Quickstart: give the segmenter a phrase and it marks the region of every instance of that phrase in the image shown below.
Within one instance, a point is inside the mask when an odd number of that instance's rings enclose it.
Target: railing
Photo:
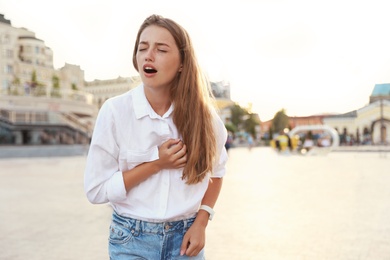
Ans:
[[[0,89],[0,96],[22,96],[41,97],[56,98],[65,100],[69,100],[81,102],[92,105],[93,103],[93,94],[83,91],[67,89],[56,89],[39,86],[32,88],[25,88],[12,86],[9,90]]]
[[[77,130],[87,133],[89,132],[89,126],[81,122],[74,116],[70,114],[63,113],[59,113],[47,111],[18,111],[12,110],[14,111],[2,109],[0,111],[0,119],[12,124],[17,125],[27,124],[32,126],[37,125],[67,125]]]

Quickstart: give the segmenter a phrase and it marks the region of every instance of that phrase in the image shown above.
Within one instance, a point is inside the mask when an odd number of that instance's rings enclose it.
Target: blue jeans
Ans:
[[[109,244],[109,252],[110,260],[182,260],[187,259],[200,260],[204,260],[204,248],[196,257],[180,256],[180,249],[184,235],[193,223],[195,218],[172,222],[156,223],[143,221],[121,216],[114,211],[110,227]]]

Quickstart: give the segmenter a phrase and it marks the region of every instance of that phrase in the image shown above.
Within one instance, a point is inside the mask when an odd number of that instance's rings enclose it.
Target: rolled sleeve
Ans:
[[[109,201],[113,202],[117,202],[122,201],[126,199],[126,191],[123,178],[123,175],[121,171],[117,171],[109,180],[109,184],[107,186],[107,197]]]
[[[226,165],[228,158],[228,156],[225,148],[223,148],[219,158],[219,160],[216,166],[214,167],[212,176],[210,177],[215,178],[222,178],[226,173]]]
[[[211,177],[216,178],[222,178],[226,173],[226,164],[228,160],[228,155],[226,150],[225,145],[227,138],[227,131],[225,126],[221,119],[216,112],[213,114],[215,121],[215,128],[217,140],[217,144],[218,156],[215,164],[213,168],[213,172],[211,176]]]

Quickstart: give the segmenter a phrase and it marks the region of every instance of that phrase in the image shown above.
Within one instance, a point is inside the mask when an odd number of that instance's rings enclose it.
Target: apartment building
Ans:
[[[11,21],[5,18],[3,14],[0,14],[0,144],[63,144],[84,143],[88,140],[97,110],[93,103],[93,95],[84,91],[84,72],[79,66],[66,63],[61,69],[55,69],[53,65],[53,51],[47,46],[43,40],[37,38],[35,33],[25,28],[19,28],[13,27]]]
[[[83,90],[84,86],[84,71],[77,65],[66,64],[58,70],[53,67],[53,52],[51,48],[45,45],[43,40],[36,38],[35,33],[25,28],[17,28],[12,26],[11,21],[6,19],[3,14],[0,14],[0,53],[1,57],[0,62],[0,94],[12,93],[17,95],[28,94],[44,95],[51,96],[54,85],[56,80],[63,91],[72,89]]]

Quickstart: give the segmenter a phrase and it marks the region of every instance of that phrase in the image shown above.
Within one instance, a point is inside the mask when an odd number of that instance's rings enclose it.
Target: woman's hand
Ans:
[[[191,227],[189,229],[184,236],[180,251],[180,255],[186,255],[191,257],[193,256],[197,256],[202,249],[204,248],[205,244],[205,233],[206,225],[198,223],[195,221]]]
[[[186,155],[186,145],[179,139],[169,139],[169,140],[162,144],[159,148],[159,158],[156,162],[159,166],[160,169],[175,169],[184,167],[186,163],[187,158]]]

